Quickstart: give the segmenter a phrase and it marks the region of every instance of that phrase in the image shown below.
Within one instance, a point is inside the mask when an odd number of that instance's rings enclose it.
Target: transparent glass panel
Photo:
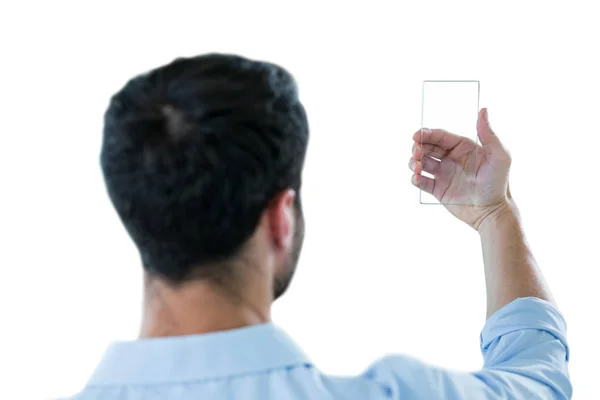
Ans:
[[[479,81],[423,81],[422,105],[421,142],[423,146],[423,128],[440,129],[469,138],[478,143],[476,128],[477,118],[479,110],[479,100],[480,86]],[[442,173],[434,190],[435,196],[425,191],[426,179],[421,179],[420,204],[469,205],[473,205],[475,200],[475,181],[464,182],[461,186],[461,193],[465,194],[459,198],[450,199],[445,197],[440,201],[443,185],[448,185],[445,180],[447,176]],[[438,171],[448,171],[452,168],[471,170],[475,169],[477,146],[472,153],[465,157],[464,162],[451,166],[449,158],[445,161],[443,157],[432,157],[435,162],[441,162],[443,167],[450,168],[438,168]],[[424,170],[422,176],[433,179],[435,185],[436,177]]]

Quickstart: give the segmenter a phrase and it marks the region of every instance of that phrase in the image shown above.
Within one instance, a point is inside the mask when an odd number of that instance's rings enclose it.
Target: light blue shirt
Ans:
[[[323,375],[284,332],[271,323],[229,331],[199,335],[139,340],[112,344],[86,387],[75,399],[132,400],[326,400],[334,399],[353,400],[387,399],[410,400],[422,399],[531,400],[571,399],[572,391],[567,368],[569,354],[565,336],[566,326],[560,314],[550,303],[534,298],[524,298],[513,301],[489,318],[481,334],[481,348],[485,364],[480,371],[469,373],[444,370],[402,355],[385,357],[372,365],[361,376],[340,378]]]

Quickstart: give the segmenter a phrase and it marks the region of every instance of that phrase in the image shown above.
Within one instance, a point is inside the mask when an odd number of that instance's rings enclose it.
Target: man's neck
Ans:
[[[147,281],[145,286],[143,318],[140,334],[140,338],[192,335],[235,329],[247,326],[265,323],[270,320],[270,304],[263,301],[261,305],[257,302],[233,293],[229,293],[206,282],[196,282],[176,288],[171,287],[159,281]]]

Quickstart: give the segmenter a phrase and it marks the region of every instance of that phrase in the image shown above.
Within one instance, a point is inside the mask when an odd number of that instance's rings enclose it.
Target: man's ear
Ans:
[[[279,193],[271,202],[267,211],[269,219],[271,234],[274,245],[283,250],[291,248],[293,244],[295,225],[295,202],[296,192],[290,188]]]

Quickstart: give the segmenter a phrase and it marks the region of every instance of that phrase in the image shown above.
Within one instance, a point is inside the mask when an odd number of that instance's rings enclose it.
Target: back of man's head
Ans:
[[[149,274],[176,284],[193,279],[211,278],[223,272],[224,265],[239,256],[256,229],[265,210],[276,196],[287,189],[296,191],[295,206],[301,219],[299,195],[301,176],[308,138],[308,126],[304,109],[299,101],[294,80],[285,70],[273,64],[254,61],[231,55],[210,54],[192,58],[180,59],[130,80],[123,89],[113,96],[106,114],[101,159],[101,164],[110,198],[126,228],[139,250],[144,268]]]

